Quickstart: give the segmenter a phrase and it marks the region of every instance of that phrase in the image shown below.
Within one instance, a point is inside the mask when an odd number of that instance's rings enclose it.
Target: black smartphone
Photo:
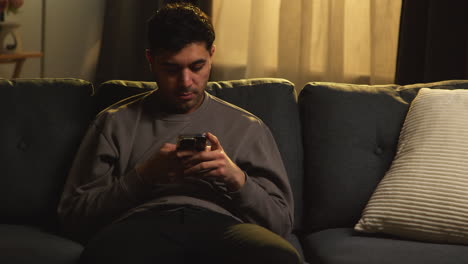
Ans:
[[[207,141],[205,134],[183,134],[178,136],[177,141],[177,150],[190,150],[201,151],[205,150]]]

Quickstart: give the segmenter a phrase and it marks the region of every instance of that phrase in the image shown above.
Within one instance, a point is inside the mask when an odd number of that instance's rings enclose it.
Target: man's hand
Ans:
[[[183,151],[177,152],[177,156],[182,160],[184,170],[183,173],[184,177],[190,176],[193,177],[209,177],[216,178],[225,183],[229,191],[236,191],[243,187],[246,180],[244,172],[233,162],[224,151],[217,137],[210,133],[206,133],[206,137],[211,142],[211,147],[207,147],[206,151],[197,152],[189,151]]]
[[[176,145],[168,143],[165,143],[155,154],[143,163],[139,165],[136,169],[138,173],[142,178],[144,182],[151,185],[158,184],[176,183],[182,180],[183,171],[182,169],[182,165],[179,159],[176,154]]]

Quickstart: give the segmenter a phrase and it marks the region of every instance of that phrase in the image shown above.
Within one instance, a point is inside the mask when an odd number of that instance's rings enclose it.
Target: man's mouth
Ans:
[[[177,94],[177,98],[185,101],[187,100],[191,100],[195,95],[194,93],[190,92],[182,92],[184,93],[179,93]]]

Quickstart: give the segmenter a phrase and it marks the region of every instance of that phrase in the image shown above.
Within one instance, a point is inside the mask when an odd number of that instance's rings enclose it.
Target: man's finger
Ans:
[[[205,173],[218,168],[220,165],[219,161],[213,160],[214,161],[209,161],[201,163],[198,164],[194,166],[184,170],[184,175],[200,175],[201,173]]]
[[[207,139],[210,141],[211,145],[211,150],[222,150],[222,147],[217,137],[212,134],[209,132],[207,132],[206,135]]]
[[[189,157],[191,157],[197,154],[199,152],[192,150],[181,150],[176,152],[177,157],[181,159],[185,159]]]
[[[169,143],[165,143],[161,146],[160,151],[167,152],[172,152],[176,150],[176,145],[174,144]]]
[[[200,163],[219,159],[223,157],[220,151],[207,151],[205,152],[200,152],[187,158],[183,159],[183,164],[185,168],[188,168]]]

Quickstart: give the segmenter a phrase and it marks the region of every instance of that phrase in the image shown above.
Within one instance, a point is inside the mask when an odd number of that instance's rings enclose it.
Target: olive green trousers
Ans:
[[[136,214],[120,222],[106,228],[96,235],[87,245],[81,256],[80,263],[86,264],[101,263],[168,264],[190,263],[263,264],[297,264],[302,263],[299,254],[291,244],[276,234],[258,225],[241,223],[229,216],[196,207],[178,207],[167,210],[154,210]]]

